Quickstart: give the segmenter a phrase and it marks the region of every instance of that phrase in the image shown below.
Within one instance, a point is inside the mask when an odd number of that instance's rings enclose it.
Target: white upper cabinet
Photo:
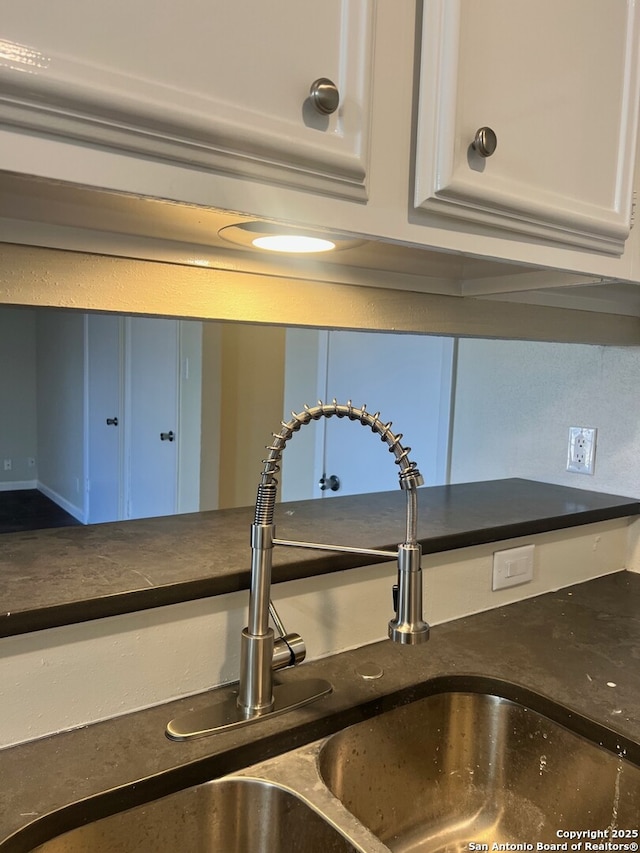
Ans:
[[[247,3],[242,0],[191,0],[186,4],[159,4],[143,0],[111,0],[107,3],[88,3],[81,0],[8,0],[3,6],[0,27],[0,109],[2,123],[166,161],[348,198],[365,199],[368,155],[369,85],[373,45],[373,4],[367,0],[325,0],[321,3],[280,0]],[[339,104],[331,103],[332,91],[320,90],[320,110],[310,95],[311,84],[322,77],[335,83]]]
[[[237,0],[186,0],[182,5],[140,0],[4,0],[0,17],[0,241],[273,275],[468,297],[491,297],[556,304],[561,286],[563,307],[576,286],[640,280],[640,228],[632,226],[634,188],[640,187],[640,173],[634,174],[640,94],[640,0]],[[221,229],[249,217],[344,234],[357,240],[331,258],[291,259],[227,243]],[[334,81],[321,87],[317,100],[309,92],[318,79]]]
[[[416,164],[415,207],[515,232],[538,240],[615,255],[621,253],[630,230],[632,211],[632,186],[639,93],[638,49],[639,45],[638,10],[633,0],[424,0]]]

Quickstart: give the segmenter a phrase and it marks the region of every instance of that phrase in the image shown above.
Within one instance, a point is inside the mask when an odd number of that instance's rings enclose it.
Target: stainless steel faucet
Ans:
[[[404,644],[416,644],[428,640],[429,628],[422,615],[422,597],[421,548],[417,541],[417,488],[424,483],[416,464],[409,460],[410,448],[401,444],[402,435],[391,432],[391,422],[384,424],[378,413],[370,414],[364,405],[358,409],[349,401],[342,406],[334,399],[331,403],[308,407],[285,423],[279,433],[273,433],[258,489],[254,520],[251,527],[251,580],[248,625],[242,632],[239,694],[202,711],[192,711],[170,722],[167,728],[167,737],[176,740],[190,739],[252,722],[268,714],[277,714],[307,704],[332,691],[331,683],[321,679],[308,679],[273,685],[273,670],[301,662],[305,654],[304,644],[300,635],[287,633],[270,599],[273,549],[275,545],[336,551],[398,560],[398,579],[394,618],[389,622],[388,634],[393,641]],[[274,514],[281,456],[286,444],[301,427],[325,417],[349,418],[368,427],[386,443],[398,466],[400,487],[407,495],[405,541],[398,545],[397,552],[277,539],[275,535]],[[270,614],[280,634],[277,641],[269,624]]]

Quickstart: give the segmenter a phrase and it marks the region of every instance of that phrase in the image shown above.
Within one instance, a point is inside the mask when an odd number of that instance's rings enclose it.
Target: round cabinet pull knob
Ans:
[[[329,115],[335,112],[339,105],[340,95],[337,87],[330,79],[322,77],[315,80],[311,85],[309,94],[311,101],[317,110],[322,114]]]
[[[489,127],[481,127],[476,132],[472,145],[473,149],[481,156],[485,158],[489,157],[495,152],[497,145],[497,137],[494,131]]]
[[[118,419],[119,418],[116,417],[112,418],[107,418],[106,420],[106,424],[112,426],[118,426]]]
[[[168,432],[161,432],[160,435],[160,439],[163,441],[167,441],[173,442],[175,438],[175,434],[172,430]]]

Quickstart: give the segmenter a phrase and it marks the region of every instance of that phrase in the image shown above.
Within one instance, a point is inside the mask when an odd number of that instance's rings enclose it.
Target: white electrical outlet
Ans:
[[[590,475],[594,473],[596,443],[597,429],[593,428],[575,427],[570,427],[569,432],[567,460],[567,471]]]

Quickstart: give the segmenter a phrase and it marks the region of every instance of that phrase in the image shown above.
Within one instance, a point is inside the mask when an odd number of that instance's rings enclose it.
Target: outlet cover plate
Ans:
[[[493,553],[493,575],[492,590],[494,591],[530,582],[533,578],[534,554],[535,545],[527,545]]]
[[[576,427],[570,427],[569,432],[567,458],[567,471],[581,474],[594,475],[595,455],[597,432],[596,428]]]

